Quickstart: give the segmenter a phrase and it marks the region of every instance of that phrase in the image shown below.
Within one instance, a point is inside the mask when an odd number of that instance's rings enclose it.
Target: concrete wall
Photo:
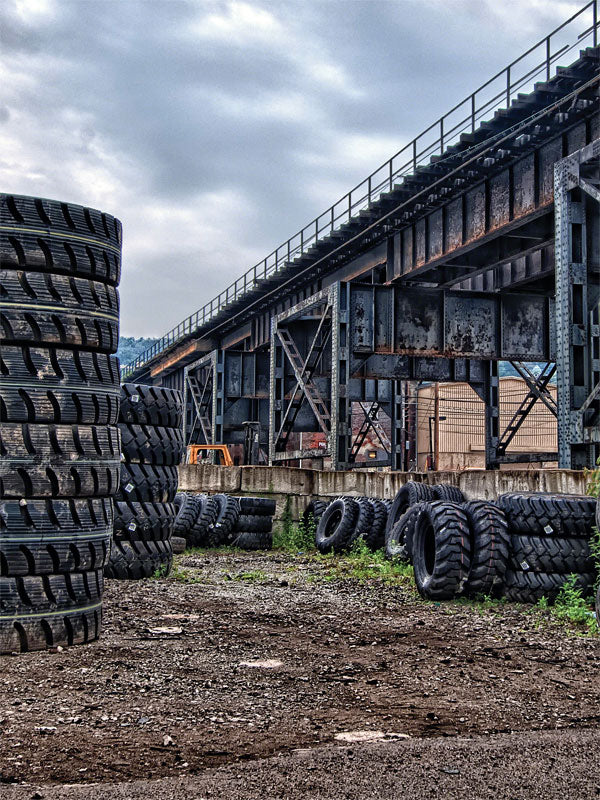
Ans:
[[[184,465],[179,467],[179,489],[185,491],[211,494],[221,492],[236,495],[263,496],[271,497],[277,501],[277,517],[281,516],[288,498],[293,519],[298,519],[312,498],[330,499],[340,495],[368,496],[392,499],[403,484],[410,480],[432,484],[447,483],[459,486],[467,499],[495,499],[500,494],[513,491],[535,491],[576,494],[585,494],[586,479],[583,472],[557,469],[488,471],[484,470],[469,470],[461,472],[440,472],[414,473],[367,471],[323,471],[284,467],[226,467],[210,465]]]

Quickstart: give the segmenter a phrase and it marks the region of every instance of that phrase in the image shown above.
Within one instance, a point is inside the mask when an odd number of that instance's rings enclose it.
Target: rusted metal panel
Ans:
[[[427,258],[427,225],[426,218],[421,218],[416,223],[414,227],[415,233],[415,263],[417,266],[426,262]]]
[[[402,272],[403,274],[409,271],[413,267],[414,261],[413,236],[413,226],[411,226],[402,230]]]
[[[402,233],[397,233],[393,239],[394,244],[393,247],[393,276],[398,278],[402,273]]]
[[[374,350],[374,292],[369,288],[362,289],[357,287],[352,289],[350,304],[350,316],[352,323],[351,329],[352,333],[351,346],[355,352],[367,351],[370,352]]]
[[[429,259],[442,255],[443,251],[443,209],[438,209],[429,216],[428,221],[428,236],[427,257]]]
[[[514,188],[513,207],[513,216],[517,218],[530,212],[535,209],[535,159],[533,153],[515,164],[513,171],[513,184]]]
[[[233,398],[238,398],[242,396],[242,370],[241,353],[229,352],[226,354],[224,368],[225,392],[226,397]]]
[[[394,320],[393,307],[394,287],[375,287],[374,295],[375,297],[375,308],[374,323],[375,327],[374,336],[374,349],[377,351],[389,349],[390,345],[393,341]]]
[[[510,218],[510,174],[508,168],[489,181],[490,209],[490,213],[489,226],[490,230],[494,230],[509,222]]]
[[[448,252],[462,245],[463,229],[463,204],[462,197],[459,197],[449,203],[446,208],[446,217],[444,251]]]
[[[548,352],[547,344],[549,335],[548,326],[548,301],[546,297],[509,295],[504,295],[502,303],[502,356],[508,359],[521,357],[524,352],[528,353],[528,358],[533,361],[542,360],[547,356]]]
[[[553,201],[554,187],[554,163],[562,158],[562,137],[559,137],[541,148],[539,152],[539,204],[543,205]]]
[[[395,326],[393,348],[397,351],[408,349],[422,352],[441,350],[443,341],[442,314],[443,301],[442,295],[438,292],[417,291],[407,292],[397,289],[395,293]]]
[[[484,235],[486,231],[485,228],[486,221],[485,206],[486,199],[485,192],[485,185],[483,184],[466,193],[465,202],[466,226],[466,237],[467,241],[472,240]]]
[[[485,358],[498,357],[497,340],[497,301],[492,298],[473,297],[454,295],[445,295],[444,312],[444,350]]]
[[[572,153],[577,150],[585,146],[587,142],[586,133],[586,126],[585,122],[583,122],[567,133],[567,150],[568,154]]]

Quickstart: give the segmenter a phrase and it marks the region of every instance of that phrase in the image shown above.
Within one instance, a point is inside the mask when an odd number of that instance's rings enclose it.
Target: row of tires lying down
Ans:
[[[245,550],[267,550],[272,548],[273,541],[272,532],[276,505],[273,499],[254,497],[237,497],[224,494],[208,495],[181,492],[176,495],[175,504],[178,513],[174,523],[173,536],[176,550],[198,547],[207,548],[228,545]]]
[[[477,500],[467,501],[457,487],[409,482],[401,488],[393,502],[363,497],[340,497],[330,503],[314,500],[305,511],[304,523],[315,525],[315,544],[320,553],[345,552],[360,538],[373,550],[384,548],[388,558],[413,564],[416,586],[421,595],[431,600],[447,600],[462,596],[490,595],[518,602],[533,603],[544,597],[552,602],[569,576],[577,575],[577,585],[585,595],[592,593],[596,577],[591,548],[591,539],[596,521],[596,500],[586,496],[534,493],[513,493],[501,495],[495,502]]]

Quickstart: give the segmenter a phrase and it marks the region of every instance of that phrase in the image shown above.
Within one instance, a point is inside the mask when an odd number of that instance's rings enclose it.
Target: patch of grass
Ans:
[[[263,583],[268,581],[269,577],[264,571],[260,570],[253,570],[229,576],[232,580],[239,581],[257,583]]]
[[[414,585],[413,572],[412,566],[387,560],[383,549],[372,553],[363,540],[357,540],[348,553],[342,555],[330,554],[326,555],[314,554],[311,559],[324,568],[322,576],[315,575],[313,580],[335,581],[340,580],[353,580],[363,583],[370,581],[380,581],[387,584],[395,584],[407,586]]]
[[[169,577],[171,579],[177,582],[188,584],[196,584],[205,582],[204,578],[200,575],[198,571],[181,566],[175,560],[174,562]]]
[[[578,575],[571,575],[565,582],[559,592],[553,605],[550,605],[546,598],[542,597],[536,605],[536,610],[544,612],[552,619],[570,626],[575,626],[579,632],[586,634],[592,634],[600,632],[594,614],[587,600],[583,597],[581,589],[576,586]]]

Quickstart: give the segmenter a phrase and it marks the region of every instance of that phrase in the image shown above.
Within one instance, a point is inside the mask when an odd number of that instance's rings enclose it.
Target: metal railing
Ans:
[[[242,275],[217,296],[177,325],[134,360],[123,367],[122,376],[129,375],[176,342],[202,328],[225,308],[254,289],[259,282],[280,272],[292,261],[308,251],[312,246],[352,220],[387,193],[402,186],[401,180],[415,173],[418,167],[437,155],[440,159],[449,146],[456,143],[462,134],[475,131],[477,123],[500,108],[508,108],[516,94],[524,89],[532,90],[536,78],[550,79],[552,67],[558,57],[565,55],[591,37],[593,46],[598,45],[598,0],[591,0],[568,19],[433,123],[338,201]]]

